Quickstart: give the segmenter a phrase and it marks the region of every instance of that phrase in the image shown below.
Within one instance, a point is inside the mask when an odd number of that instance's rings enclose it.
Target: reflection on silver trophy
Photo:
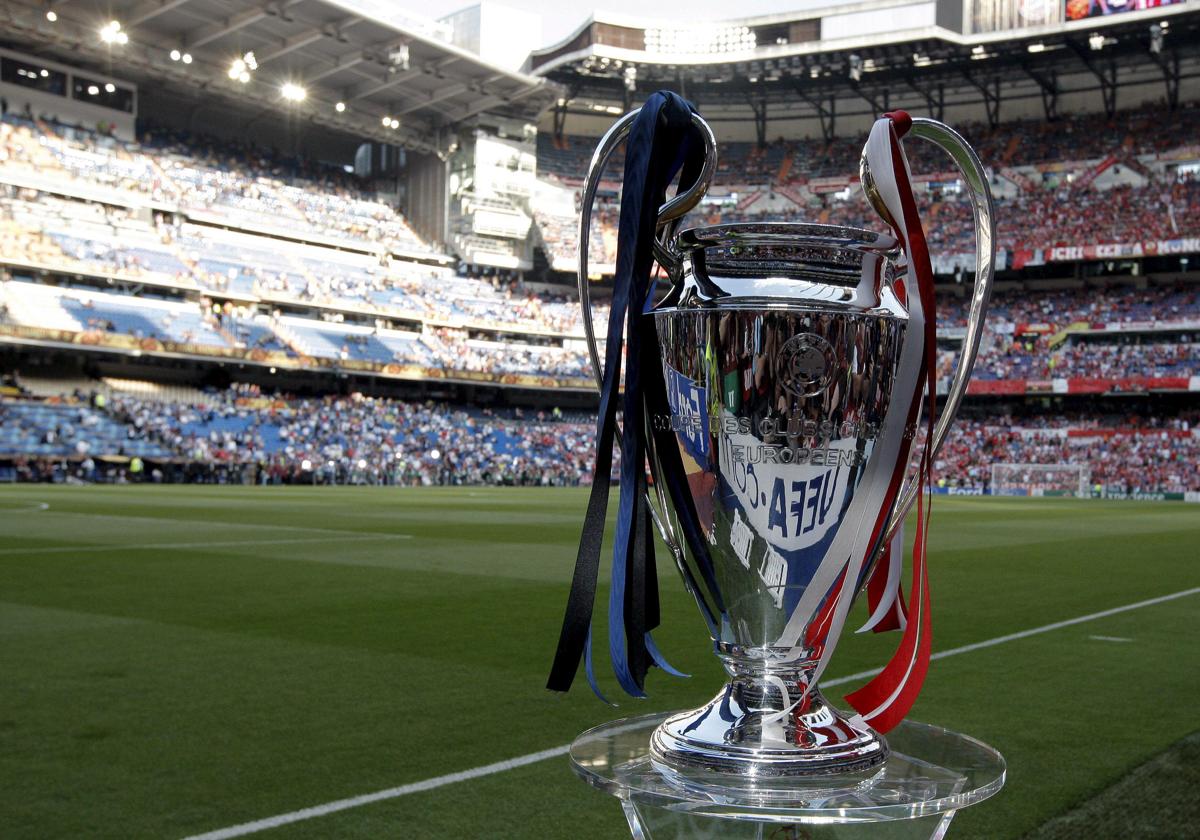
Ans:
[[[870,771],[889,756],[884,734],[907,713],[928,665],[929,595],[923,565],[924,511],[917,531],[919,559],[908,600],[899,588],[902,521],[919,497],[932,460],[963,398],[980,337],[993,274],[994,232],[992,201],[983,167],[960,136],[941,123],[902,116],[877,123],[863,156],[861,185],[892,233],[809,224],[731,224],[678,231],[681,217],[704,196],[718,153],[709,127],[693,112],[690,136],[704,147],[704,167],[658,214],[653,251],[670,282],[669,291],[645,314],[631,310],[629,318],[652,319],[662,400],[647,399],[645,456],[653,472],[656,510],[648,512],[700,609],[729,680],[708,703],[667,719],[653,734],[650,753],[659,769],[687,783],[761,786],[765,790],[795,777]],[[976,280],[963,352],[942,406],[931,411],[932,278],[899,139],[903,133],[932,141],[951,154],[971,192],[978,236]],[[850,699],[857,713],[848,714],[830,704],[816,687],[854,600],[870,589],[870,629],[903,629],[897,656],[873,682]],[[635,124],[636,111],[617,122],[595,151],[584,194],[580,287],[596,369],[603,367],[590,320],[586,263],[591,207],[604,165]]]

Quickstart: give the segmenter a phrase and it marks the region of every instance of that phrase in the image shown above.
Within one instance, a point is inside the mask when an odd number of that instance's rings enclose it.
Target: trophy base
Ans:
[[[730,682],[720,694],[702,708],[669,717],[655,729],[650,742],[650,756],[662,773],[675,776],[682,783],[721,786],[751,786],[766,794],[775,786],[793,792],[796,778],[836,775],[843,784],[858,775],[865,782],[890,754],[886,740],[868,727],[854,724],[825,700],[818,690],[811,691],[803,708],[790,708],[792,697],[743,678]]]
[[[660,840],[705,837],[757,840],[767,837],[818,840],[941,840],[957,811],[976,804],[999,792],[1005,781],[1005,761],[994,749],[972,738],[935,726],[905,721],[889,733],[890,753],[881,765],[862,774],[838,773],[775,781],[777,787],[766,789],[737,784],[724,787],[712,781],[703,787],[665,770],[650,752],[651,735],[676,714],[660,713],[606,723],[579,736],[569,749],[572,768],[585,781],[619,799],[634,840]]]

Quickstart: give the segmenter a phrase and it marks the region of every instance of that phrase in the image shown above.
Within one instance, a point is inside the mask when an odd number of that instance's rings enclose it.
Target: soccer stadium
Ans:
[[[566,838],[1180,838],[1200,836],[1200,553],[1200,0],[783,0],[653,7],[344,0],[0,0],[0,838]],[[802,669],[763,636],[786,609],[791,630],[807,604]],[[706,707],[730,727],[700,747],[708,712],[672,730],[670,713],[696,708],[729,678],[723,701]],[[856,698],[884,683],[908,644],[914,661],[881,707],[867,715]],[[581,733],[605,725],[605,753],[587,753]]]

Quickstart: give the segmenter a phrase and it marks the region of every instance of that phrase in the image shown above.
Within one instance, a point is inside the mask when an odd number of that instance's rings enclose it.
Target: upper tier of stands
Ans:
[[[8,114],[0,122],[0,165],[6,169],[6,178],[69,190],[74,186],[93,196],[98,186],[140,197],[143,202],[247,229],[269,231],[320,242],[343,243],[353,248],[416,255],[433,255],[436,250],[421,240],[395,208],[370,196],[352,177],[326,170],[319,175],[296,161],[281,160],[263,151],[191,137],[185,145],[179,137],[156,131],[145,132],[140,143],[130,144],[89,131]]]
[[[150,132],[135,146],[64,127],[8,117],[0,126],[0,218],[0,257],[19,278],[36,277],[38,269],[97,278],[72,288],[10,281],[3,286],[4,320],[19,326],[88,334],[103,344],[114,336],[173,345],[181,352],[247,355],[374,368],[391,365],[501,377],[516,373],[586,382],[589,366],[577,340],[583,333],[577,305],[570,300],[531,293],[511,278],[461,276],[435,262],[399,257],[397,250],[413,250],[402,215],[370,200],[350,177],[259,153]],[[1193,135],[1200,109],[1189,106],[1147,137],[1148,111],[1128,112],[1112,122],[1092,116],[1051,130],[1038,123],[1012,123],[993,135],[968,126],[985,158],[996,161],[1001,245],[1032,264],[1055,246],[1200,237],[1200,181],[1181,162],[1200,159]],[[977,379],[1000,381],[1114,376],[1124,369],[1152,378],[1194,376],[1198,373],[1194,339],[1200,308],[1192,286],[1149,286],[996,295]],[[862,225],[870,212],[850,180],[858,142],[780,142],[761,150],[745,144],[726,144],[718,187],[759,178],[726,206],[707,205],[705,221],[788,218],[787,205],[812,221]],[[970,250],[970,208],[951,182],[931,182],[926,219],[934,256]],[[554,256],[574,262],[573,218],[534,210],[543,241]],[[592,141],[541,139],[546,168],[566,176]],[[617,206],[611,199],[599,207],[593,229],[594,260],[614,259]],[[939,301],[939,326],[953,333],[965,321],[962,300],[949,294]],[[1086,334],[1057,335],[1081,322],[1116,348],[1085,349]],[[837,170],[850,190],[815,191],[813,178]],[[262,233],[263,216],[306,235],[284,239]],[[930,149],[913,143],[915,170],[937,167]],[[559,188],[556,213],[569,212],[571,196]],[[320,238],[333,236],[354,247],[335,249]],[[234,230],[196,222],[217,216]],[[87,200],[98,185],[108,190],[106,200]],[[1032,334],[1020,326],[1034,323],[1045,328]],[[1125,338],[1132,323],[1139,337]]]
[[[1037,119],[1004,121],[995,130],[980,122],[954,126],[970,142],[986,165],[997,167],[1031,167],[1060,172],[1064,163],[1102,159],[1112,154],[1123,158],[1143,155],[1164,156],[1184,147],[1194,147],[1200,134],[1200,103],[1189,103],[1168,116],[1160,104],[1118,113],[1111,119],[1102,114],[1070,116],[1053,122]],[[771,140],[762,150],[750,142],[720,142],[715,185],[800,185],[819,178],[847,178],[856,173],[865,137],[846,136],[827,141],[817,138]],[[582,181],[599,138],[567,135],[559,139],[543,131],[538,137],[538,174],[573,183]],[[950,160],[932,144],[917,140],[904,145],[914,173],[946,171]],[[619,178],[623,168],[623,153],[618,149],[608,165],[606,178]]]
[[[960,126],[994,176],[1002,268],[1039,259],[1052,248],[1183,240],[1200,236],[1200,192],[1193,165],[1200,161],[1200,105],[1193,103],[1166,117],[1161,106],[1123,112],[1112,119],[1097,114],[1055,121],[1021,120],[1004,123],[994,131],[982,125]],[[864,200],[856,182],[863,137],[832,140],[777,140],[762,148],[743,142],[719,143],[718,171],[708,203],[694,211],[685,225],[757,221],[804,221],[880,229],[884,225]],[[935,258],[968,255],[973,249],[971,207],[959,188],[950,160],[934,145],[915,139],[904,146],[922,195],[928,238]],[[540,136],[539,141],[539,174],[553,181],[576,188],[582,182],[596,138]],[[573,219],[538,218],[546,239],[557,243],[550,253],[556,267],[569,268],[578,237]],[[602,189],[597,218],[601,240],[612,237],[617,211],[610,202],[624,164],[619,153],[607,169],[608,190]],[[935,260],[935,270],[948,271],[969,261],[965,258]],[[592,263],[612,262],[593,247]]]

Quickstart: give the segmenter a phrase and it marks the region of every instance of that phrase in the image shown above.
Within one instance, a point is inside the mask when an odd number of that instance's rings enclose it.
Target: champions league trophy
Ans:
[[[894,112],[874,123],[860,165],[861,187],[891,234],[837,226],[784,223],[729,224],[678,231],[682,217],[702,199],[716,169],[717,147],[710,128],[688,103],[662,92],[610,128],[592,158],[583,197],[579,282],[588,339],[601,392],[596,475],[550,688],[567,690],[582,658],[596,694],[590,626],[615,441],[623,456],[607,629],[610,651],[620,687],[639,697],[651,665],[675,673],[650,636],[659,619],[652,532],[658,530],[700,611],[729,680],[709,702],[691,711],[626,719],[584,733],[571,748],[576,773],[620,798],[635,836],[798,836],[763,832],[763,824],[798,826],[804,836],[941,837],[955,811],[994,794],[1004,782],[1004,762],[993,749],[963,735],[904,720],[925,676],[930,656],[930,602],[924,548],[931,464],[963,398],[981,336],[993,275],[995,226],[988,179],[975,153],[957,133],[943,124]],[[932,270],[901,140],[905,135],[932,141],[951,155],[968,189],[977,233],[976,279],[961,356],[940,412],[936,408],[935,306]],[[605,164],[626,140],[617,276],[603,357],[593,332],[587,285],[591,210]],[[871,616],[863,630],[902,632],[896,655],[876,677],[847,697],[854,714],[831,705],[817,687],[852,605],[865,591]],[[915,502],[918,508],[909,598],[901,591],[902,522]],[[657,262],[668,282],[656,300],[650,272]],[[668,202],[665,190],[679,172],[678,193]]]

